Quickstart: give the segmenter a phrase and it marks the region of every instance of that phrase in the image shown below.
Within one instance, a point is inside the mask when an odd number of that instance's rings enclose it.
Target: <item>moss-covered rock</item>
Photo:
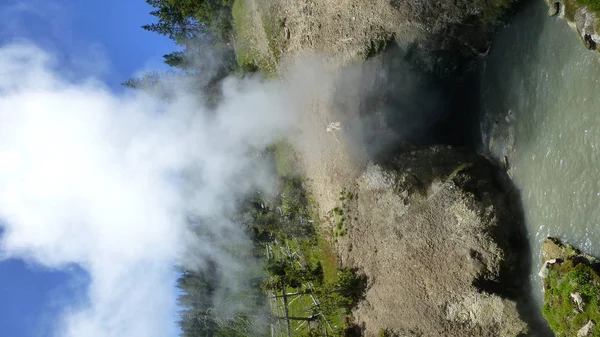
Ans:
[[[545,0],[549,7],[549,15],[553,16],[557,16],[565,20],[573,28],[577,31],[585,47],[591,50],[600,50],[600,0]]]
[[[543,244],[543,258],[544,266],[540,274],[543,278],[544,289],[545,293],[544,299],[543,314],[556,336],[575,336],[579,337],[590,336],[600,336],[600,276],[598,272],[600,265],[597,259],[581,252],[572,246],[561,242],[555,238],[547,238]]]

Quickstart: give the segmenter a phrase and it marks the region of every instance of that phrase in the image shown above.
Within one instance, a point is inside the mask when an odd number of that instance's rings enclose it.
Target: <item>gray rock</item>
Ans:
[[[503,183],[499,177],[508,180],[501,169],[473,153],[443,146],[410,151],[398,156],[388,166],[369,165],[351,192],[357,197],[344,209],[348,220],[347,249],[342,249],[341,259],[350,265],[361,269],[370,281],[365,297],[353,314],[361,324],[365,323],[367,336],[374,335],[381,326],[396,331],[408,331],[424,336],[516,336],[527,330],[527,325],[520,317],[514,301],[495,293],[495,289],[514,289],[524,282],[519,269],[519,249],[523,244],[518,235],[520,227],[518,214],[507,201],[510,191],[501,187]]]
[[[577,337],[584,337],[589,336],[593,333],[592,332],[594,326],[594,323],[590,320],[577,332]]]
[[[576,1],[569,2],[569,6],[566,6],[563,0],[559,1],[551,0],[545,0],[549,7],[548,14],[552,16],[558,16],[566,21],[573,28],[577,31],[584,45],[591,50],[597,50],[600,42],[600,35],[597,28],[600,24],[597,14],[590,10],[584,5],[580,4]]]

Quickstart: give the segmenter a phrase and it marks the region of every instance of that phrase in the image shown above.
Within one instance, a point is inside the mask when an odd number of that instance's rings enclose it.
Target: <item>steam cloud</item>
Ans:
[[[292,110],[285,99],[291,92],[280,85],[262,83],[256,80],[228,80],[224,87],[224,102],[213,111],[206,110],[194,96],[178,95],[169,105],[138,93],[116,94],[94,79],[74,81],[61,76],[51,55],[30,44],[13,44],[0,47],[0,219],[4,232],[0,239],[0,251],[3,258],[17,258],[46,267],[61,269],[74,264],[84,269],[91,278],[85,299],[64,310],[53,332],[59,337],[132,336],[167,336],[173,325],[171,313],[174,305],[173,264],[182,261],[184,250],[195,244],[199,261],[208,256],[222,263],[235,263],[220,256],[218,247],[213,242],[191,242],[186,217],[190,213],[207,220],[200,225],[215,238],[230,238],[243,236],[223,215],[230,209],[232,201],[253,188],[269,186],[269,174],[250,153],[269,144],[286,132],[294,122]]]

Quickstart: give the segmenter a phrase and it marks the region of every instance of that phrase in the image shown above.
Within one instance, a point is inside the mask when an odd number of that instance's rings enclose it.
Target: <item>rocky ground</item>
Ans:
[[[409,139],[417,139],[436,123],[443,123],[452,100],[440,85],[421,72],[440,68],[411,64],[411,45],[417,43],[426,54],[429,41],[454,40],[458,54],[476,56],[486,44],[485,30],[478,36],[465,34],[454,27],[465,23],[477,28],[482,22],[467,22],[465,18],[485,12],[464,6],[461,1],[451,2],[419,2],[379,0],[309,0],[277,1],[247,0],[254,34],[265,59],[277,59],[277,73],[282,79],[305,83],[301,97],[310,97],[308,105],[302,104],[297,132],[288,138],[298,151],[311,193],[319,208],[322,230],[336,246],[342,266],[356,268],[367,276],[368,284],[364,299],[353,312],[354,320],[365,336],[376,336],[384,329],[397,336],[516,336],[526,331],[528,326],[520,315],[523,310],[523,285],[528,266],[520,262],[520,253],[527,250],[519,217],[520,212],[505,173],[472,151],[443,146],[408,145]],[[398,42],[400,53],[396,58],[375,57],[363,62],[372,50],[380,47],[372,41],[387,41],[391,36]],[[441,40],[431,37],[447,31],[457,32]],[[430,52],[436,64],[453,64],[437,60],[434,52]],[[439,50],[450,47],[442,43]]]
[[[524,241],[516,211],[512,209],[501,183],[495,178],[496,170],[485,160],[473,154],[444,146],[409,151],[396,157],[385,168],[379,165],[369,165],[356,182],[345,190],[351,197],[341,202],[348,235],[337,239],[341,258],[347,265],[360,268],[368,277],[369,287],[364,300],[359,305],[355,312],[360,325],[364,325],[366,336],[374,336],[383,327],[403,336],[515,336],[525,331],[528,326],[519,318],[515,302],[495,294],[493,284],[500,284],[505,289],[518,286],[505,280],[506,275],[511,274],[513,282],[522,279],[522,266],[514,260],[514,244]]]

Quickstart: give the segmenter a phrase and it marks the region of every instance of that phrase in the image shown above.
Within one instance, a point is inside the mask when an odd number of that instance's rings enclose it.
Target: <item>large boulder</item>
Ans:
[[[520,318],[515,299],[522,298],[521,289],[526,273],[521,254],[527,245],[520,221],[519,211],[511,201],[512,192],[503,173],[485,159],[470,152],[444,146],[407,151],[386,165],[369,165],[355,185],[345,189],[340,206],[344,215],[344,225],[347,233],[338,239],[343,264],[363,270],[369,281],[365,299],[358,306],[354,313],[366,336],[375,336],[381,328],[405,336],[517,336],[527,331],[527,324]]]

